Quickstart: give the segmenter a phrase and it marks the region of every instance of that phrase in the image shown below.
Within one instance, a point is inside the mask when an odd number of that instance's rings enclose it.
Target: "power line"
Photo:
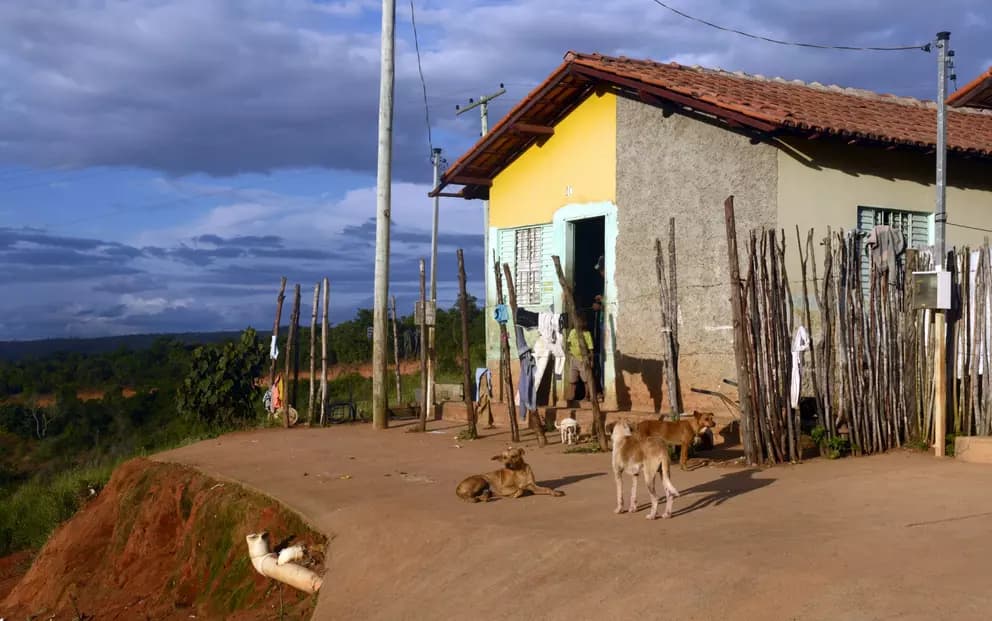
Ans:
[[[983,232],[992,233],[992,229],[960,224],[945,221],[946,226],[951,226]]]
[[[835,45],[828,45],[788,41],[757,35],[739,30],[718,25],[683,12],[659,0],[651,0],[656,4],[684,18],[719,30],[736,34],[749,38],[763,41],[780,45],[820,49],[856,51],[896,51],[919,50],[928,52],[932,49],[930,43],[913,45],[888,47],[872,46],[861,47],[857,46]]]
[[[426,83],[422,67],[421,56],[419,45],[419,39],[416,26],[414,2],[410,0],[411,20],[414,37],[418,69],[423,92],[428,142],[431,156],[433,158],[434,149],[432,141],[430,116]]]

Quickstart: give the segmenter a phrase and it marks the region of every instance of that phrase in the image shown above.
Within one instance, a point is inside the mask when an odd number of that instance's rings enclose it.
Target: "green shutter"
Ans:
[[[552,224],[499,229],[497,233],[497,244],[498,260],[502,263],[508,264],[513,275],[517,292],[518,304],[523,307],[539,307],[550,306],[553,302],[553,286],[555,271],[551,257],[554,245]],[[534,258],[538,263],[540,274],[536,284],[525,284],[518,271],[518,250],[522,252],[527,248],[517,248],[518,231],[523,235],[529,234],[530,238],[540,237],[537,247],[538,256]]]
[[[918,248],[929,246],[929,213],[858,206],[858,231],[866,234],[879,225],[888,225],[901,231],[908,247]],[[862,257],[861,270],[861,278],[864,291],[866,295],[869,291],[870,266],[868,253],[864,253]]]

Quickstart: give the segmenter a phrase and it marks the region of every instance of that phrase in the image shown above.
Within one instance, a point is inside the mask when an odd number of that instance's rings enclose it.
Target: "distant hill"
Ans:
[[[0,360],[12,362],[27,359],[43,358],[58,353],[100,354],[124,348],[134,350],[148,349],[155,340],[164,337],[171,338],[187,344],[200,344],[220,342],[236,338],[240,335],[240,331],[161,334],[145,334],[90,338],[64,338],[23,341],[0,341]]]

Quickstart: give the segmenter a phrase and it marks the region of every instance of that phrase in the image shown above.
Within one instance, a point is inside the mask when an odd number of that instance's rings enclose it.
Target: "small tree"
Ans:
[[[257,397],[255,382],[262,372],[266,353],[254,329],[249,328],[242,332],[238,340],[220,345],[201,346],[194,350],[189,374],[183,382],[177,397],[178,412],[184,417],[201,421],[212,426],[223,427],[250,420],[255,416]]]

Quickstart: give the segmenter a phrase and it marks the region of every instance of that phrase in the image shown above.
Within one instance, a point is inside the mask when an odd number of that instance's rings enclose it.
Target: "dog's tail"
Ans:
[[[556,430],[560,430],[562,427],[562,425],[560,421],[557,420],[554,422],[554,426]]]
[[[680,496],[679,492],[672,483],[670,479],[670,459],[667,446],[666,444],[662,453],[662,480],[666,493],[676,497]]]

